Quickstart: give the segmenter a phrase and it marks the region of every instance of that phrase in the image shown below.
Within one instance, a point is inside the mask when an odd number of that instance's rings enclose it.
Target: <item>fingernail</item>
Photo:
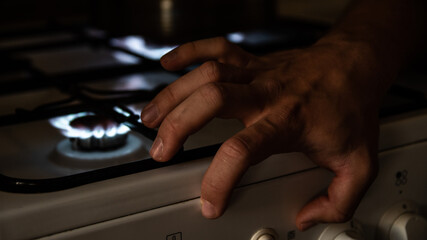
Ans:
[[[163,143],[161,138],[159,137],[157,137],[154,142],[150,151],[150,155],[156,160],[160,160],[162,159],[163,149]]]
[[[152,122],[157,119],[158,115],[158,109],[156,105],[152,104],[145,108],[141,114],[141,118],[142,122],[148,123]]]
[[[315,225],[315,223],[313,222],[303,222],[305,223],[301,223],[299,228],[300,228],[301,231],[304,231],[311,227]]]
[[[167,63],[172,61],[176,58],[177,54],[176,52],[172,50],[173,51],[168,52],[168,53],[161,57],[161,61],[164,63]]]
[[[203,199],[201,199],[201,208],[202,214],[205,218],[212,219],[217,217],[216,210],[214,206],[208,201]]]

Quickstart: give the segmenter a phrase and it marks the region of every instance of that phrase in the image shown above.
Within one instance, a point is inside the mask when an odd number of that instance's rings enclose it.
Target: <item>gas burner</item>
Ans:
[[[49,120],[51,124],[60,130],[67,139],[64,139],[58,143],[52,156],[51,160],[57,164],[68,167],[81,169],[107,167],[136,160],[146,159],[150,157],[148,152],[151,145],[152,141],[138,134],[131,133],[128,127],[115,121],[107,116],[103,115],[99,115],[89,112],[80,113],[57,117]]]
[[[149,147],[152,143],[148,140],[136,134],[130,133],[129,132],[127,142],[122,147],[105,150],[97,150],[87,151],[75,150],[67,139],[62,140],[57,145],[51,160],[57,164],[68,167],[82,169],[106,167],[129,162],[136,160],[146,159],[150,157],[148,151],[149,151]]]
[[[96,115],[92,113],[88,113],[81,113],[58,117],[50,120],[51,124],[59,129],[61,129],[63,134],[68,137],[71,143],[71,148],[78,151],[96,151],[100,150],[107,151],[113,150],[117,148],[122,147],[126,144],[129,128],[122,124],[120,124],[108,117],[103,115]]]
[[[72,148],[76,150],[83,150],[87,151],[96,150],[105,150],[117,148],[122,146],[126,143],[127,137],[127,132],[119,133],[117,131],[119,124],[113,120],[105,116],[99,115],[89,115],[85,116],[76,118],[70,122],[70,126],[75,129],[79,129],[83,131],[86,131],[94,133],[89,137],[75,137],[69,138],[72,144]]]

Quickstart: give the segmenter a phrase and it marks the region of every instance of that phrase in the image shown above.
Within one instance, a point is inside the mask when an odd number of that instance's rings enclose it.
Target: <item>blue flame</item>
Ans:
[[[105,136],[112,137],[116,135],[121,134],[119,135],[125,134],[131,130],[123,124],[119,124],[118,126],[108,126],[106,130],[102,127],[97,127],[93,130],[77,128],[70,127],[70,122],[77,118],[96,114],[89,112],[82,112],[80,113],[72,114],[49,119],[49,122],[55,127],[61,130],[62,134],[67,137],[71,138],[75,138],[86,139],[93,137],[100,139]]]

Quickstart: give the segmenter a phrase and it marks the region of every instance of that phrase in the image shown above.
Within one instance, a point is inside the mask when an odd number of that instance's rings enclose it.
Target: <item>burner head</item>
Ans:
[[[127,136],[128,136],[127,131],[123,132],[118,130],[121,125],[112,119],[106,116],[98,115],[88,115],[86,116],[78,117],[74,119],[69,123],[71,127],[82,132],[86,132],[91,134],[69,137],[72,144],[72,148],[76,150],[82,150],[86,151],[97,150],[108,150],[118,148],[126,144]]]

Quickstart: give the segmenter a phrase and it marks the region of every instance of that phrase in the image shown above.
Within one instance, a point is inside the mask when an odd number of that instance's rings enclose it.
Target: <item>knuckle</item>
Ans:
[[[338,210],[339,209],[335,209],[335,212],[333,217],[332,222],[340,223],[345,222],[350,220],[352,216],[352,213],[343,212]]]
[[[166,98],[168,102],[175,102],[177,101],[177,97],[173,89],[169,86],[167,86],[163,91]]]
[[[337,203],[330,205],[330,211],[328,219],[325,219],[330,222],[334,222],[338,223],[345,222],[351,219],[355,210],[355,206],[343,206]]]
[[[280,124],[283,122],[277,121],[277,120],[270,117],[268,117],[263,120],[265,121],[260,122],[258,127],[254,129],[257,131],[257,132],[259,136],[274,136],[281,131],[280,128]]]
[[[177,136],[178,130],[180,129],[179,127],[179,123],[178,118],[173,117],[172,115],[168,115],[164,120],[161,127],[162,127],[164,131],[168,133],[168,135],[173,136]]]
[[[194,41],[190,41],[192,42],[185,43],[183,47],[184,47],[188,48],[187,47],[191,50],[189,51],[196,52],[197,52],[197,45]]]
[[[274,79],[266,79],[264,82],[264,89],[267,94],[274,99],[275,98],[282,96],[283,88],[284,88],[282,83],[277,79],[273,78]]]
[[[220,80],[221,74],[219,63],[214,61],[208,61],[201,65],[199,69],[203,77],[207,79],[210,82],[215,82]]]
[[[200,88],[198,93],[201,95],[201,99],[205,100],[207,104],[217,106],[222,106],[225,100],[224,91],[224,90],[222,86],[216,83],[209,83]]]
[[[239,165],[244,163],[240,160],[242,159],[247,159],[251,154],[249,145],[246,141],[241,138],[237,137],[233,137],[226,141],[221,148],[223,154],[227,156],[226,159],[229,161],[233,161],[234,163],[235,164],[228,163],[231,165],[236,165],[236,163]],[[240,161],[241,162],[236,162],[236,161]]]
[[[211,197],[212,193],[214,195],[219,194],[224,192],[223,188],[221,183],[220,185],[218,181],[212,181],[212,179],[204,179],[202,182],[201,188],[202,190],[202,195],[205,199],[210,201],[212,204]]]

